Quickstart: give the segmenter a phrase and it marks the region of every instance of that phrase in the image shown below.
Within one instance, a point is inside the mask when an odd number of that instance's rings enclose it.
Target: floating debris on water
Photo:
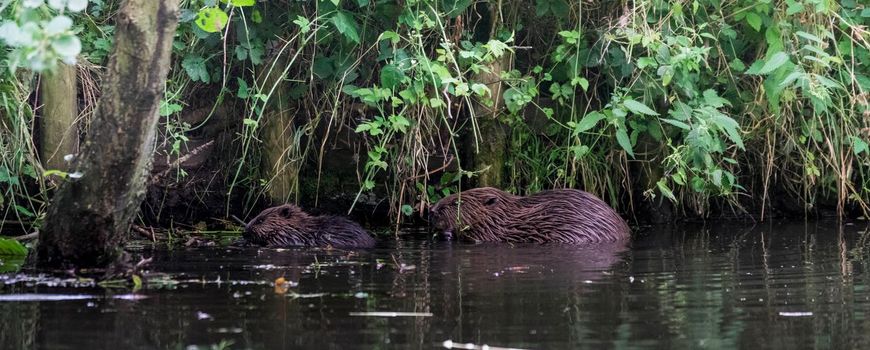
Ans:
[[[29,301],[68,301],[81,300],[96,299],[97,297],[93,295],[73,295],[51,294],[11,294],[7,295],[0,295],[0,301],[10,302]]]
[[[50,301],[73,301],[82,300],[105,299],[113,299],[133,301],[138,300],[147,299],[148,297],[144,295],[134,294],[128,294],[109,296],[108,297],[85,294],[48,294],[26,293],[24,294],[14,294],[0,295],[0,302],[24,302],[33,301],[37,302]]]
[[[348,314],[351,316],[377,317],[432,317],[433,315],[432,313],[424,312],[352,312]]]
[[[779,315],[785,317],[804,317],[813,316],[813,312],[779,312]]]
[[[451,340],[447,340],[442,343],[444,348],[451,349],[459,349],[482,350],[524,350],[526,349],[505,347],[490,346],[485,344],[483,345],[479,345],[471,343],[455,343]]]
[[[307,294],[289,293],[288,296],[294,299],[301,298],[317,298],[329,295],[326,293],[313,293]]]

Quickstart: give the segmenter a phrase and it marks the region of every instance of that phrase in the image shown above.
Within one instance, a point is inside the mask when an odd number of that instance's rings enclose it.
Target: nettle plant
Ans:
[[[399,161],[406,158],[389,152],[391,144],[399,143],[403,137],[418,137],[418,133],[411,133],[412,129],[419,128],[421,123],[434,122],[443,127],[448,128],[452,138],[455,131],[451,127],[455,122],[456,105],[465,104],[473,114],[472,100],[487,105],[493,105],[492,93],[487,85],[468,78],[489,70],[488,65],[511,51],[510,39],[503,41],[492,39],[485,43],[473,43],[465,40],[457,44],[442,38],[436,49],[434,59],[429,56],[423,33],[428,31],[437,33],[444,30],[441,23],[421,11],[415,17],[412,10],[406,10],[405,20],[407,32],[400,34],[394,31],[385,31],[379,36],[380,60],[384,62],[379,74],[379,83],[369,87],[345,86],[343,91],[350,96],[357,99],[376,111],[376,116],[357,125],[356,132],[367,136],[370,142],[365,168],[365,175],[360,192],[375,188],[374,179],[378,172],[390,170],[390,160]],[[428,190],[421,190],[431,200],[439,197]],[[455,142],[450,141],[452,146],[455,153]],[[459,174],[470,175],[461,170]]]
[[[656,187],[663,196],[678,201],[671,188],[675,185],[688,188],[701,197],[712,195],[728,196],[740,188],[730,167],[738,162],[728,155],[731,149],[745,150],[739,123],[729,114],[733,108],[730,101],[720,96],[717,85],[719,72],[716,67],[709,64],[712,47],[708,44],[716,39],[704,25],[696,28],[678,27],[669,31],[656,32],[647,27],[630,27],[615,31],[612,42],[620,46],[625,62],[637,68],[629,85],[615,90],[610,103],[601,111],[602,118],[593,113],[580,122],[584,129],[590,124],[582,122],[588,118],[607,119],[614,127],[615,137],[619,145],[630,155],[639,135],[644,132],[654,140],[666,146],[663,167],[664,174],[656,183]],[[641,101],[662,101],[663,106]],[[651,188],[646,194],[653,193]],[[668,112],[660,113],[664,108]]]
[[[11,13],[10,20],[0,21],[0,38],[14,50],[9,57],[10,69],[14,70],[18,67],[22,67],[38,72],[52,69],[60,61],[69,64],[75,64],[77,55],[80,53],[82,46],[73,29],[73,20],[66,14],[84,11],[88,4],[88,0],[22,0],[0,3],[0,13]]]

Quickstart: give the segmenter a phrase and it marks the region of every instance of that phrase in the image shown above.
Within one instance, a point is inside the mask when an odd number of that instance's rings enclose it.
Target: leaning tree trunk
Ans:
[[[73,168],[83,175],[77,179],[71,178],[63,183],[53,199],[41,230],[38,251],[38,264],[42,267],[102,267],[114,261],[143,198],[146,177],[149,173],[159,107],[169,66],[172,43],[178,16],[178,0],[128,0],[122,5],[116,21],[115,46],[108,65],[102,95],[79,157]]]
[[[259,84],[263,90],[268,91],[275,87],[263,117],[264,122],[261,132],[264,145],[261,166],[265,177],[269,180],[266,189],[268,196],[273,203],[282,203],[289,202],[292,195],[298,194],[298,184],[299,164],[292,159],[299,154],[297,136],[293,121],[294,115],[289,92],[289,87],[284,69],[289,62],[286,56],[276,56],[271,63],[275,63],[273,68],[267,70],[262,78],[263,83]],[[266,67],[273,66],[269,63]]]
[[[476,185],[483,187],[487,186],[501,188],[505,185],[506,159],[508,145],[509,129],[497,119],[504,104],[503,100],[504,86],[501,81],[501,73],[509,69],[512,61],[512,52],[506,51],[503,56],[494,58],[492,62],[486,63],[486,68],[473,77],[474,81],[486,84],[491,93],[491,105],[479,98],[474,101],[473,105],[475,117],[478,124],[479,138],[475,136],[473,131],[465,138],[466,167],[476,171],[482,171],[477,178]],[[499,14],[500,8],[495,3],[478,3],[481,18],[479,31],[486,37],[479,41],[485,42],[494,37],[501,24]]]
[[[40,122],[40,141],[39,153],[44,169],[68,170],[63,158],[65,155],[75,153],[78,143],[78,134],[76,126],[76,120],[78,112],[76,77],[76,66],[62,64],[53,72],[42,75],[40,85],[41,99],[43,104]]]

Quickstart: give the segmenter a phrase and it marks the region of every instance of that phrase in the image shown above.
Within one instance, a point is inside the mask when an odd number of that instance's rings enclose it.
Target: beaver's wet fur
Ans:
[[[525,197],[513,195],[495,188],[485,187],[465,191],[445,197],[430,209],[431,224],[446,237],[479,242],[548,243],[585,244],[626,240],[630,237],[630,229],[618,213],[597,197],[584,191],[572,189],[561,189],[544,191]]]
[[[369,233],[356,223],[346,218],[335,216],[314,216],[307,213],[297,206],[289,204],[265,209],[245,226],[244,238],[252,243],[272,247],[323,247],[346,248],[366,248],[373,247],[376,243],[374,239]]]

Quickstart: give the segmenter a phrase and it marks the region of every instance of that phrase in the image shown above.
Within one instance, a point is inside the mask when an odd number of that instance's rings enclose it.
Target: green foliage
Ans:
[[[14,3],[10,5],[10,1],[0,4],[0,13],[8,12],[13,15],[0,20],[0,39],[13,50],[9,58],[13,70],[19,66],[38,72],[53,69],[59,60],[67,64],[74,64],[83,46],[73,30],[73,20],[65,14],[80,12],[84,10],[88,4],[88,0],[52,0],[45,3],[41,0],[28,0]]]
[[[219,32],[224,29],[229,19],[228,15],[222,10],[218,8],[206,8],[199,11],[195,20],[196,25],[205,32],[212,33]]]
[[[338,138],[358,149],[359,199],[365,191],[387,191],[397,218],[459,189],[460,179],[468,180],[486,169],[466,169],[460,158],[493,140],[479,128],[484,117],[508,127],[505,186],[519,193],[565,186],[585,188],[615,203],[637,189],[649,197],[662,196],[703,215],[714,200],[740,206],[741,196],[757,203],[774,187],[802,200],[809,210],[823,197],[866,207],[870,192],[870,121],[866,97],[870,86],[867,8],[855,1],[786,0],[782,3],[706,0],[688,2],[648,0],[624,3],[589,4],[562,0],[508,0],[496,12],[491,2],[464,0],[261,2],[249,0],[197,0],[184,2],[174,50],[175,62],[160,111],[165,121],[163,136],[177,155],[190,134],[215,120],[209,118],[200,125],[187,125],[181,117],[190,105],[208,103],[233,106],[238,161],[227,175],[231,188],[244,187],[247,198],[258,198],[272,180],[261,165],[262,137],[271,131],[267,113],[279,103],[294,111],[292,143],[284,152],[296,168],[319,174],[321,162]],[[6,59],[13,67],[37,52],[34,70],[75,51],[73,32],[81,35],[83,58],[98,64],[106,59],[112,42],[111,2],[92,1],[87,13],[72,15],[78,27],[59,22],[49,28],[51,18],[69,15],[70,1],[62,11],[15,1],[3,14],[28,14],[10,22],[20,29],[29,20],[54,45],[32,46],[7,30],[0,37],[17,42]],[[21,182],[36,182],[44,172],[23,173],[24,165],[36,166],[24,154],[5,155],[0,170],[1,189],[16,215],[39,217],[39,205],[23,201]],[[32,121],[25,110],[2,115],[26,130]],[[24,102],[24,88],[9,98]],[[433,159],[450,159],[454,163],[434,164]],[[18,135],[18,146],[29,142]]]
[[[5,258],[26,256],[28,251],[26,247],[25,247],[19,242],[17,240],[11,239],[0,238],[0,256]]]

